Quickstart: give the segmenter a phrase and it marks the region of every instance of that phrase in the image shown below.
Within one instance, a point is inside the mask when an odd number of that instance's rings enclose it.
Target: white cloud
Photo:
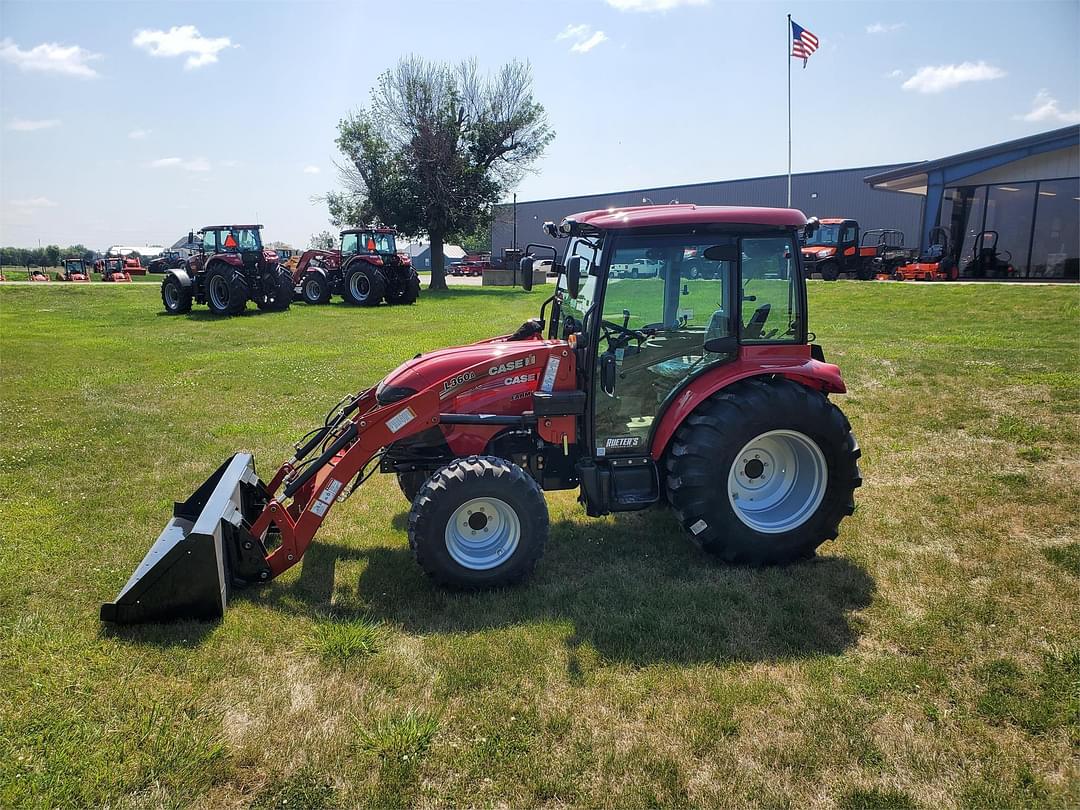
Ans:
[[[58,207],[58,203],[46,197],[35,197],[26,199],[9,201],[10,205],[15,208],[26,210],[49,208],[53,208]]]
[[[700,6],[707,5],[711,0],[606,0],[607,4],[618,11],[629,12],[666,12],[682,6]]]
[[[902,22],[898,23],[886,23],[877,22],[867,25],[865,29],[867,34],[877,34],[888,33],[903,29],[907,27],[907,23]]]
[[[313,165],[308,165],[303,168],[303,173],[312,175],[320,173],[320,167]]]
[[[128,138],[138,140],[145,139],[153,131],[146,129],[137,129],[128,133]]]
[[[1037,123],[1041,122],[1070,123],[1080,123],[1080,108],[1068,111],[1060,109],[1058,100],[1050,95],[1046,89],[1040,89],[1032,102],[1032,109],[1026,114],[1013,116],[1014,119]]]
[[[167,157],[154,160],[147,164],[150,168],[163,168],[178,167],[191,172],[207,172],[211,168],[210,163],[207,159],[200,157],[188,160],[178,157]]]
[[[102,58],[100,54],[93,53],[76,45],[66,46],[55,43],[44,43],[27,50],[22,49],[10,39],[6,38],[0,41],[0,60],[14,65],[21,70],[55,73],[82,78],[96,78],[99,74],[88,63]]]
[[[571,52],[580,53],[586,53],[608,39],[603,31],[593,31],[590,25],[585,24],[575,25],[570,24],[556,36],[556,40],[572,40]]]
[[[14,118],[7,124],[6,129],[10,131],[21,132],[29,132],[52,128],[59,126],[62,122],[57,119],[41,119],[35,120],[18,118]]]
[[[174,26],[167,31],[143,29],[137,32],[132,41],[134,45],[157,57],[172,57],[188,55],[185,64],[185,69],[192,69],[218,62],[218,52],[230,47],[235,47],[228,37],[209,38],[204,36],[192,25]]]
[[[981,60],[975,63],[969,62],[936,66],[924,66],[902,84],[902,88],[926,94],[939,93],[965,83],[998,79],[1006,76],[1006,72]]]

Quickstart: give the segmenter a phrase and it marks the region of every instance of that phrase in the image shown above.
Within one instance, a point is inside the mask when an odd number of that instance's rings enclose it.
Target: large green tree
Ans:
[[[553,138],[543,107],[533,99],[529,64],[513,61],[491,75],[480,75],[475,59],[455,65],[432,63],[411,55],[380,76],[369,105],[341,120],[336,143],[344,159],[339,165],[344,188],[326,195],[334,225],[345,227],[376,221],[394,226],[406,237],[427,237],[431,244],[431,289],[445,289],[443,244],[466,237],[488,226],[494,203],[520,180]]]

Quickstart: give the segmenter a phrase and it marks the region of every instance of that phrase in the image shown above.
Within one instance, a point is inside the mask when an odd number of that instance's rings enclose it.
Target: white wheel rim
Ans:
[[[179,300],[179,293],[175,283],[167,283],[165,286],[165,292],[166,302],[169,308],[176,308]]]
[[[366,300],[370,292],[370,282],[363,273],[358,272],[351,275],[349,283],[351,295],[357,300],[362,301]]]
[[[521,534],[520,520],[516,512],[502,500],[494,498],[475,498],[461,505],[453,513],[447,523],[444,534],[447,551],[455,562],[471,570],[489,570],[503,563],[511,557],[518,546]]]
[[[210,297],[215,307],[221,309],[227,308],[229,304],[230,294],[229,287],[223,276],[215,274],[210,280],[209,289]]]
[[[814,441],[804,434],[791,430],[776,430],[764,433],[749,441],[736,456],[728,475],[728,497],[735,514],[745,525],[761,533],[774,534],[791,531],[802,525],[814,515],[824,498],[828,481],[828,468],[822,451]]]

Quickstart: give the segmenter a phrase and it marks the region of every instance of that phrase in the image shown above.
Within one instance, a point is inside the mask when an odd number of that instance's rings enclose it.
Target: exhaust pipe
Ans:
[[[250,527],[270,499],[265,486],[256,475],[252,454],[239,453],[227,460],[185,501],[174,505],[174,515],[114,601],[102,604],[100,614],[102,621],[123,624],[169,621],[179,619],[212,620],[222,617],[232,588],[270,579],[271,575],[262,541],[250,533]]]

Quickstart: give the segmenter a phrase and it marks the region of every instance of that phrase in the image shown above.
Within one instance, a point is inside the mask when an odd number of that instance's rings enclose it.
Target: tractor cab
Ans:
[[[90,271],[86,261],[80,257],[68,257],[63,260],[62,267],[62,271],[58,276],[58,280],[70,282],[88,282],[91,280],[90,275]]]
[[[644,229],[596,227],[609,217],[586,216],[570,224],[563,273],[558,280],[549,337],[566,339],[576,346],[581,369],[585,372],[593,404],[593,423],[584,449],[600,459],[642,456],[667,429],[661,426],[663,414],[694,389],[696,380],[722,366],[765,351],[807,357],[805,286],[798,259],[798,235],[805,220],[791,213],[790,222],[779,218],[774,226],[743,227],[734,222],[700,227],[676,226]],[[611,270],[634,265],[651,266],[652,272],[634,277]]]
[[[344,258],[355,255],[368,256],[377,256],[383,259],[397,255],[396,240],[396,233],[393,229],[372,227],[364,229],[350,229],[341,232],[341,253]]]
[[[232,225],[230,226],[206,226],[198,232],[198,245],[203,255],[229,254],[251,255],[257,258],[262,257],[263,247],[261,236],[261,225]]]

